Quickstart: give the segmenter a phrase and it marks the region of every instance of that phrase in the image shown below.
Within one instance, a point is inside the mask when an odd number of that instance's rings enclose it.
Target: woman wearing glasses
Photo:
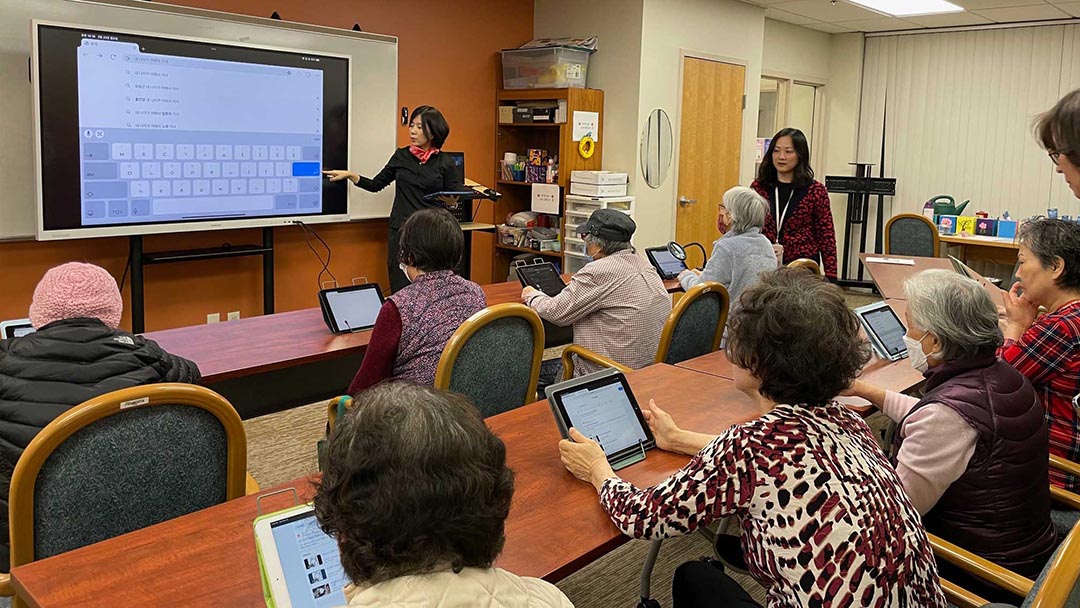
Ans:
[[[442,191],[461,191],[463,185],[451,158],[439,153],[450,132],[449,125],[437,108],[425,105],[415,108],[410,117],[409,131],[410,145],[397,150],[382,170],[372,179],[347,170],[329,170],[323,172],[332,181],[347,179],[368,192],[380,192],[392,182],[396,182],[396,191],[390,218],[387,264],[392,293],[401,290],[410,283],[399,265],[399,231],[409,217],[420,209],[444,206],[457,207],[458,201],[451,197],[440,197],[438,202],[424,200],[423,196]]]
[[[1080,462],[1080,420],[1071,400],[1080,392],[1080,224],[1056,219],[1044,219],[1024,223],[1019,233],[1017,281],[1003,296],[1006,315],[1003,346],[999,348],[998,355],[1028,377],[1042,400],[1049,426],[1050,452],[1075,462]],[[1040,116],[1036,124],[1036,135],[1075,196],[1080,197],[1080,88],[1066,95],[1048,112]],[[1051,483],[1074,492],[1080,491],[1080,478],[1051,470]],[[1038,309],[1041,305],[1047,312],[1039,317]]]

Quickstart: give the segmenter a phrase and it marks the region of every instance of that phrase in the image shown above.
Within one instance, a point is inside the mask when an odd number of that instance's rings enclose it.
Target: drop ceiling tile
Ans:
[[[836,24],[829,24],[818,22],[806,25],[805,27],[832,34],[850,33],[856,31],[849,28]]]
[[[994,23],[991,20],[973,13],[967,12],[904,17],[904,20],[925,27],[954,27],[976,25]]]
[[[1040,5],[1047,4],[1042,0],[947,0],[954,4],[958,5],[968,10],[978,10],[995,8]]]
[[[1075,1],[1073,2],[1056,2],[1054,5],[1058,8],[1067,12],[1072,16],[1076,17],[1080,17],[1080,2]]]
[[[786,22],[798,25],[803,25],[819,23],[817,20],[774,8],[766,8],[763,15],[767,18]]]
[[[900,30],[921,29],[922,26],[908,21],[890,17],[880,17],[878,18],[848,21],[844,21],[837,24],[857,31],[872,32]]]
[[[1064,19],[1072,16],[1062,10],[1050,5],[1041,5],[1018,7],[989,9],[976,11],[976,14],[998,22],[1004,23],[1053,19]]]
[[[877,18],[883,16],[882,14],[863,8],[854,5],[844,1],[839,1],[833,4],[826,0],[799,0],[775,6],[778,9],[827,23]]]

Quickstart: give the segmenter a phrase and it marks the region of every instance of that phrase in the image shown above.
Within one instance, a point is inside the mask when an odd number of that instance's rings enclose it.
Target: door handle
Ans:
[[[679,198],[678,202],[680,206],[685,207],[697,203],[697,199],[688,199],[684,195]]]

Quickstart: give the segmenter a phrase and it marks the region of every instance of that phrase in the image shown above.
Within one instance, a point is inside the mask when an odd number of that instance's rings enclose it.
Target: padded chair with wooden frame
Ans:
[[[802,268],[807,270],[816,276],[821,277],[822,273],[819,265],[816,261],[806,258],[800,258],[786,265],[789,268]]]
[[[163,383],[121,389],[89,400],[62,413],[37,434],[20,457],[11,477],[9,500],[12,568],[135,530],[246,495],[246,434],[240,418],[230,403],[211,389],[187,384]],[[25,605],[16,597],[14,606]]]
[[[434,386],[439,389],[452,391],[464,395],[474,403],[483,417],[489,417],[534,402],[544,347],[544,331],[540,317],[529,307],[516,303],[506,303],[489,307],[474,314],[455,331],[443,351],[437,367]]]
[[[654,362],[674,364],[716,351],[721,342],[726,324],[730,302],[727,289],[719,282],[701,282],[687,291],[673,308],[664,325]],[[563,381],[572,378],[574,373],[573,355],[603,367],[614,368],[626,373],[632,369],[577,344],[566,347],[562,353]],[[708,321],[703,321],[698,315],[709,316]],[[715,323],[714,330],[710,333],[707,328]]]
[[[884,229],[884,255],[902,255],[926,257],[938,257],[940,248],[940,239],[937,227],[929,218],[919,214],[904,213],[893,216],[887,222]]]
[[[1074,511],[1052,511],[1051,516],[1062,533],[1062,515],[1069,514],[1072,521],[1067,532],[1055,553],[1035,581],[999,566],[937,536],[928,534],[935,555],[974,576],[1023,598],[1022,608],[1059,608],[1066,605],[1066,600],[1071,597],[1076,601],[1080,601],[1080,590],[1076,587],[1080,576],[1080,519],[1075,511],[1080,509],[1080,495],[1051,485],[1051,499]],[[941,583],[950,604],[962,608],[976,608],[988,605],[987,600],[942,578]],[[1051,454],[1049,467],[1080,476],[1080,465]]]

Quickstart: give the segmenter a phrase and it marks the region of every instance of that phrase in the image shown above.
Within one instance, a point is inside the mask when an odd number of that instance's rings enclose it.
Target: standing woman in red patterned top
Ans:
[[[775,134],[760,166],[757,178],[750,186],[768,201],[770,211],[763,228],[763,234],[773,242],[783,246],[783,264],[802,258],[816,260],[829,278],[836,280],[837,273],[836,239],[828,192],[823,184],[815,179],[809,160],[810,154],[807,139],[800,129],[786,128]]]

